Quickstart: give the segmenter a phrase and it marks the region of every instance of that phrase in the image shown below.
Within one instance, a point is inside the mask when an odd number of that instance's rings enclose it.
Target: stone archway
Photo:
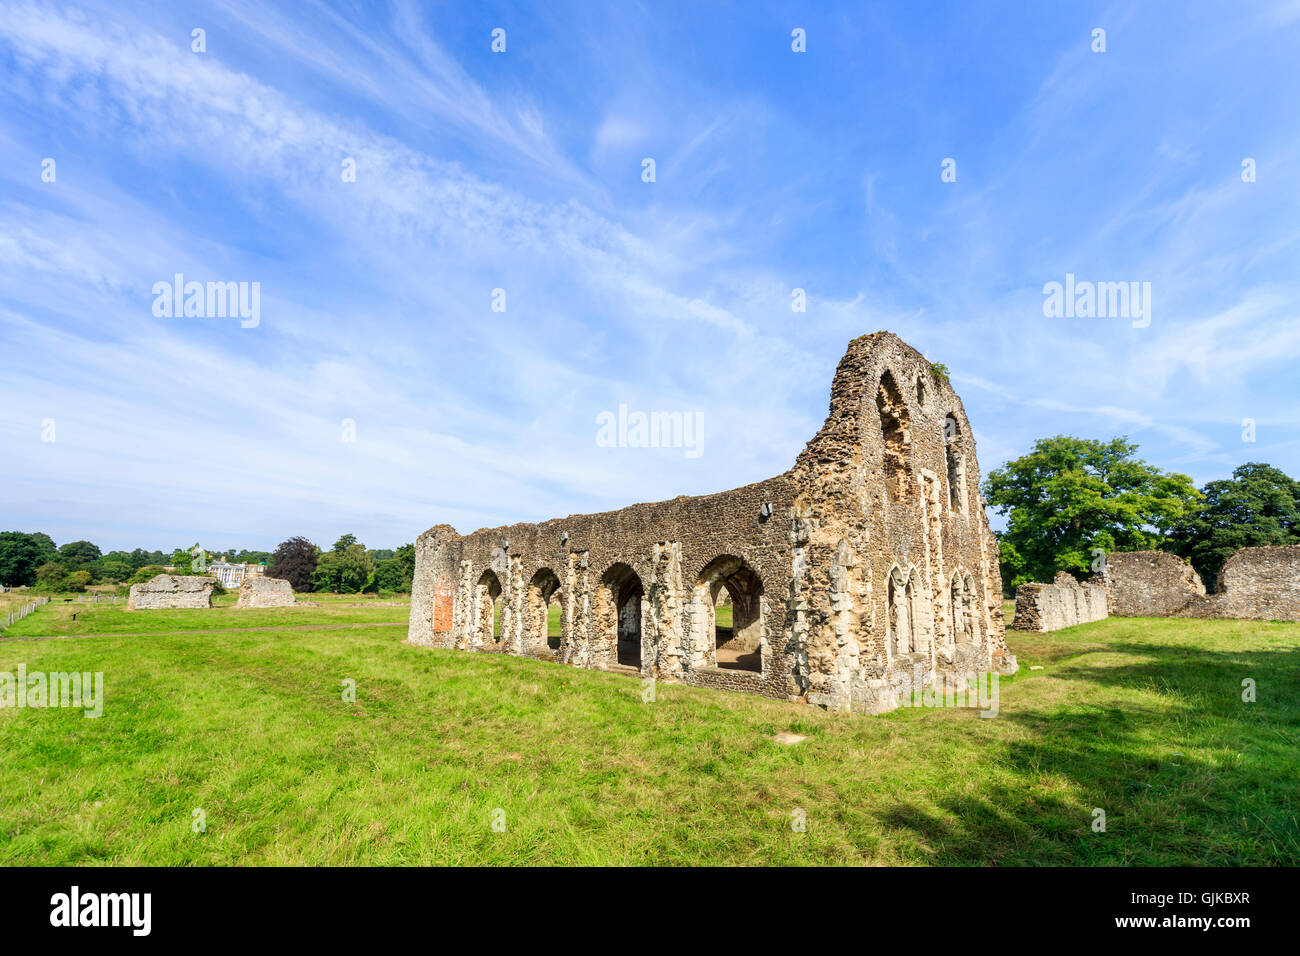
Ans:
[[[763,610],[763,584],[757,573],[742,559],[733,555],[722,555],[712,560],[701,572],[694,587],[693,604],[693,632],[699,645],[694,656],[697,664],[761,673],[764,667]],[[724,592],[730,599],[730,626],[719,620],[719,603]]]
[[[501,642],[502,624],[498,613],[503,610],[502,599],[503,589],[499,578],[493,570],[487,568],[479,578],[474,590],[474,614],[470,647],[493,647]]]
[[[630,565],[620,562],[613,565],[602,575],[596,592],[592,616],[592,664],[599,668],[633,668],[640,672],[642,665],[642,601],[644,589],[639,576]]]
[[[561,641],[561,636],[551,637],[549,633],[549,611],[551,604],[557,600],[560,593],[560,580],[551,568],[540,568],[532,577],[527,589],[524,612],[524,654],[552,657],[559,648]]]

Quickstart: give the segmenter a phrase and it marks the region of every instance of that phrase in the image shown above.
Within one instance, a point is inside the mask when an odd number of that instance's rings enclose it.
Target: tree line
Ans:
[[[273,552],[228,549],[217,553],[195,545],[167,552],[141,550],[104,552],[90,541],[73,541],[58,547],[49,535],[41,532],[0,531],[0,584],[9,587],[27,586],[43,592],[77,592],[96,585],[127,585],[144,582],[172,567],[174,574],[200,573],[215,561],[223,559],[231,563],[267,564],[267,575],[288,580],[297,592],[321,591],[349,593],[409,592],[414,574],[414,544],[406,544],[396,549],[367,549],[351,534],[343,535],[328,552],[300,536],[282,542]]]
[[[1002,578],[1008,595],[1021,583],[1050,580],[1061,570],[1084,579],[1100,571],[1105,555],[1116,551],[1165,550],[1185,558],[1211,588],[1223,563],[1240,547],[1300,544],[1300,483],[1273,465],[1247,462],[1234,470],[1230,478],[1208,482],[1199,490],[1188,476],[1155,468],[1137,456],[1138,446],[1122,436],[1106,441],[1059,436],[1037,440],[1030,453],[990,472],[981,489],[987,505],[1007,518],[1007,529],[998,533]],[[351,534],[344,534],[326,551],[300,535],[281,542],[274,551],[207,552],[196,546],[169,554],[141,549],[103,553],[90,541],[73,541],[58,547],[46,533],[0,532],[0,584],[73,592],[97,584],[129,584],[147,580],[172,565],[179,574],[191,573],[197,554],[209,563],[220,556],[234,563],[266,562],[269,576],[285,579],[299,592],[409,592],[414,574],[414,544],[406,544],[394,550],[368,550]]]
[[[1252,462],[1236,467],[1230,478],[1212,481],[1198,489],[1188,476],[1155,468],[1137,456],[1138,446],[1123,437],[1103,441],[1057,436],[1036,441],[1030,453],[990,472],[981,489],[988,506],[1007,517],[1007,528],[998,534],[1002,576],[1008,596],[1023,582],[1048,582],[1061,570],[1083,579],[1100,572],[1106,554],[1117,551],[1162,550],[1184,557],[1211,589],[1225,560],[1242,547],[1300,544],[1300,483],[1272,465]]]

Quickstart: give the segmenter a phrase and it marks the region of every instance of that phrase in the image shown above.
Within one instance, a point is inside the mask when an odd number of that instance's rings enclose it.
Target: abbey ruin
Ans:
[[[970,425],[954,389],[919,353],[891,333],[879,332],[852,341],[833,378],[828,418],[787,473],[720,494],[629,506],[618,511],[481,530],[463,536],[447,525],[435,526],[418,537],[408,642],[419,645],[529,656],[565,664],[811,703],[838,711],[877,713],[897,707],[906,690],[934,680],[936,673],[1014,672],[1017,666],[1005,643],[998,552],[978,490],[979,472]],[[731,599],[732,627],[718,627],[715,610],[724,589]],[[553,602],[561,608],[561,636],[548,639],[547,612]]]
[[[1051,584],[1027,583],[1017,587],[1014,629],[1042,633],[1111,617],[1138,617],[1225,618],[1265,620],[1300,621],[1300,545],[1244,547],[1230,556],[1219,571],[1216,590],[1208,592],[1197,572],[1186,561],[1171,553],[1159,551],[1114,552],[1108,555],[1101,573],[1092,581],[1082,583],[1066,572],[1059,572]]]
[[[218,582],[214,577],[177,575],[161,573],[146,582],[131,585],[126,610],[211,608],[212,596]]]

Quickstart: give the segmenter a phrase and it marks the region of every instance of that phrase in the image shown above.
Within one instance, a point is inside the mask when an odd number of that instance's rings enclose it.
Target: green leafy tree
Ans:
[[[0,532],[0,584],[10,587],[29,586],[36,582],[36,572],[39,567],[49,562],[58,560],[60,554],[49,536],[42,533],[29,533],[14,531]]]
[[[60,557],[65,565],[75,569],[98,560],[102,557],[100,549],[90,541],[83,541],[68,542],[59,548]]]
[[[67,569],[59,562],[51,561],[44,564],[36,570],[36,584],[46,589],[57,589],[67,575]]]
[[[413,544],[406,544],[391,552],[392,557],[376,560],[375,588],[396,592],[410,592],[412,585],[414,572],[415,552]],[[372,558],[381,552],[371,552]]]
[[[335,549],[322,555],[313,578],[313,589],[319,591],[333,591],[341,593],[355,593],[363,591],[372,584],[375,567],[363,545],[353,542],[341,551]]]
[[[119,583],[125,581],[133,575],[133,569],[129,561],[107,557],[99,563],[98,571],[101,579],[110,583]]]
[[[343,553],[348,548],[357,543],[356,537],[351,534],[344,534],[333,544],[332,551],[336,553]]]
[[[294,590],[300,592],[311,590],[313,585],[313,575],[316,571],[321,553],[318,548],[304,537],[295,536],[279,544],[270,557],[267,572],[268,576],[288,581]]]
[[[156,575],[167,573],[164,567],[160,564],[153,564],[143,566],[136,570],[127,583],[132,584],[143,583],[153,579]]]
[[[173,573],[177,575],[200,575],[206,573],[208,561],[208,553],[200,548],[197,541],[190,549],[176,549],[172,554],[169,562],[174,568]]]
[[[989,473],[982,490],[987,503],[1008,518],[1008,528],[999,536],[1003,579],[1008,592],[1027,581],[1050,581],[1059,570],[1084,577],[1094,571],[1098,552],[1156,549],[1167,543],[1171,529],[1190,515],[1201,499],[1189,476],[1159,470],[1136,457],[1137,445],[1119,437],[1107,442],[1058,436],[1037,441],[1031,453]]]
[[[62,586],[62,590],[74,592],[83,592],[91,582],[92,577],[89,571],[83,569],[75,571],[68,575],[64,580]]]
[[[1300,483],[1276,467],[1261,463],[1246,463],[1235,469],[1231,478],[1209,482],[1203,487],[1204,504],[1173,529],[1171,550],[1188,559],[1208,585],[1213,583],[1225,560],[1242,547],[1287,545],[1300,543]]]
[[[149,565],[162,565],[168,562],[165,554],[159,551],[154,551],[150,552],[140,548],[132,550],[130,557],[130,562],[133,568],[137,569]]]

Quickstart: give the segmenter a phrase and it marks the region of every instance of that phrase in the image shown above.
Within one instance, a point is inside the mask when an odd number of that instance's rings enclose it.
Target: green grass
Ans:
[[[999,716],[983,720],[970,710],[904,710],[880,717],[842,716],[750,696],[660,684],[655,703],[642,703],[639,680],[519,658],[409,647],[398,629],[205,633],[0,644],[0,670],[103,671],[108,702],[99,720],[68,709],[0,710],[0,865],[25,864],[1156,864],[1300,864],[1300,624],[1113,619],[1048,635],[1009,635],[1024,670],[1001,683]],[[777,746],[771,737],[786,729],[809,737],[794,747]],[[1258,703],[1241,702],[1241,680],[1258,681]],[[341,701],[343,678],[356,680],[356,703]],[[1107,832],[1090,829],[1096,806],[1107,811]],[[190,831],[195,808],[206,811],[206,833]],[[791,830],[794,810],[807,813],[807,832]],[[497,808],[504,810],[504,833],[490,826]]]
[[[410,606],[389,606],[369,601],[360,607],[345,606],[355,602],[333,601],[314,606],[304,603],[282,608],[234,608],[232,594],[215,599],[227,605],[204,609],[127,611],[125,605],[52,602],[3,632],[3,637],[68,636],[110,633],[153,633],[184,630],[355,624],[366,623],[407,622]]]
[[[559,639],[562,635],[562,608],[558,605],[554,604],[547,607],[547,637]],[[499,603],[494,609],[494,636],[501,636],[502,609]]]

